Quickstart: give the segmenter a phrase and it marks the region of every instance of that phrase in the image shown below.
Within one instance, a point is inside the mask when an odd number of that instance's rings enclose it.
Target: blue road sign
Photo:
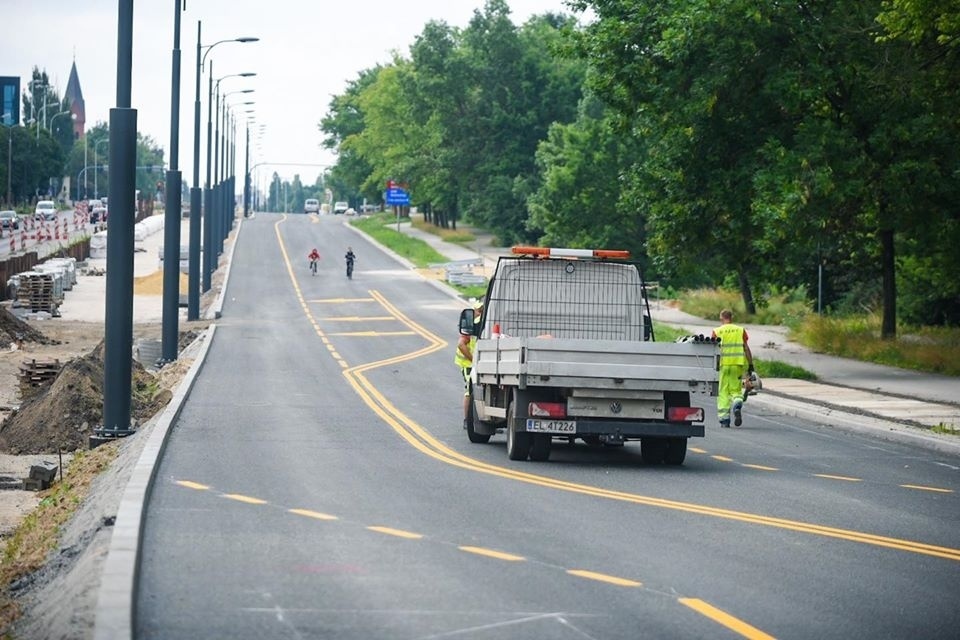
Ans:
[[[410,198],[408,192],[401,188],[392,187],[392,188],[387,189],[385,199],[386,204],[391,206],[406,205],[410,205]]]

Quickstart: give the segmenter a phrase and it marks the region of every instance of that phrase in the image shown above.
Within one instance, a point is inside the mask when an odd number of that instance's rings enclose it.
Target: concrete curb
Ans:
[[[166,408],[159,416],[151,431],[124,490],[113,529],[109,548],[102,572],[96,607],[93,636],[97,640],[113,640],[133,638],[133,609],[136,597],[136,578],[144,513],[148,503],[149,492],[173,424],[177,419],[198,375],[214,337],[216,326],[212,324],[205,332],[202,345],[193,363]]]
[[[231,244],[227,259],[226,269],[220,291],[215,302],[207,311],[203,317],[207,320],[214,320],[222,317],[222,310],[229,278],[230,270],[233,263],[233,256],[242,226],[242,218],[239,219],[233,241]]]
[[[941,436],[923,429],[906,425],[870,415],[853,413],[782,395],[765,392],[749,399],[748,405],[757,405],[786,415],[805,419],[848,432],[871,436],[885,441],[915,446],[938,453],[960,457],[960,437],[950,436]]]

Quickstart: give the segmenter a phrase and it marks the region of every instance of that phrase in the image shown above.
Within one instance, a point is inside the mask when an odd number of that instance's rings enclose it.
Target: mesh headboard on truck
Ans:
[[[534,259],[505,257],[500,259],[491,287],[484,318],[483,338],[490,338],[494,324],[498,324],[502,334],[515,337],[533,337],[547,335],[559,338],[619,340],[639,341],[644,339],[645,312],[642,279],[635,264],[572,259]]]

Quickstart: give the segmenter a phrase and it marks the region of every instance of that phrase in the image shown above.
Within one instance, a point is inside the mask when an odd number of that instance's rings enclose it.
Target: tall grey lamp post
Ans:
[[[207,151],[203,240],[202,289],[205,293],[211,288],[212,280],[213,265],[216,258],[214,229],[215,201],[211,175],[212,167],[212,154],[215,147],[219,152],[219,85],[221,81],[233,77],[251,77],[257,74],[250,72],[224,75],[216,80],[216,115],[218,128],[216,138],[213,134],[214,102],[214,81],[211,61],[211,69],[208,92]]]
[[[181,69],[180,33],[181,27],[181,0],[174,0],[175,9],[174,36],[172,55],[170,154],[169,168],[166,174],[165,195],[162,307],[161,344],[161,363],[168,363],[177,360],[178,344],[180,260],[180,239],[182,196],[182,174],[178,167],[179,149],[179,125]]]
[[[99,164],[98,155],[98,151],[99,145],[105,143],[109,143],[109,138],[104,138],[99,141],[95,143],[94,152],[94,168]],[[98,172],[96,167],[94,171],[95,185],[95,198],[99,199],[98,182]]]
[[[198,20],[196,59],[196,85],[194,111],[193,179],[190,194],[191,211],[190,216],[188,283],[188,320],[199,320],[201,228],[201,218],[203,205],[200,184],[200,128],[201,124],[200,105],[200,91],[202,70],[206,57],[215,46],[227,42],[238,42],[243,43],[259,41],[257,37],[243,37],[218,41],[210,45],[201,45],[201,31],[202,23]]]
[[[109,154],[111,219],[111,228],[107,238],[107,274],[106,279],[103,422],[90,438],[90,447],[134,433],[131,423],[133,298],[134,214],[136,159],[137,110],[131,108],[133,29],[133,0],[119,0],[116,90],[116,107],[110,110],[110,150]]]

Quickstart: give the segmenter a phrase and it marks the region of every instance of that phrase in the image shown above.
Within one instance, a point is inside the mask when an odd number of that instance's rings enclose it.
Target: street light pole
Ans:
[[[94,156],[94,166],[97,166],[99,164],[98,157],[98,148],[100,144],[105,143],[109,143],[109,138],[104,138],[95,143]],[[99,200],[98,183],[98,171],[94,170],[95,184],[95,198]]]
[[[133,0],[119,0],[118,27],[116,108],[110,110],[110,199],[112,211],[110,218],[111,229],[107,237],[107,255],[103,424],[90,439],[90,446],[94,447],[106,441],[135,433],[130,427],[131,398],[133,306],[134,214],[136,154],[137,111],[131,108],[133,31]]]
[[[188,279],[188,320],[199,320],[199,308],[201,265],[201,216],[205,214],[203,210],[203,193],[200,186],[200,141],[201,113],[200,96],[202,71],[206,57],[216,45],[226,42],[255,42],[259,38],[245,37],[219,41],[207,46],[201,44],[201,31],[202,23],[198,21],[197,29],[195,102],[194,107],[194,129],[193,180],[190,195],[191,206],[190,223],[190,237]],[[206,183],[209,184],[209,173]]]
[[[174,38],[172,56],[170,157],[170,165],[166,175],[165,194],[164,242],[163,263],[162,330],[161,351],[163,364],[177,360],[179,309],[180,251],[180,240],[182,193],[182,174],[178,167],[179,147],[179,127],[181,64],[180,37],[181,21],[181,0],[174,0],[175,9]]]

